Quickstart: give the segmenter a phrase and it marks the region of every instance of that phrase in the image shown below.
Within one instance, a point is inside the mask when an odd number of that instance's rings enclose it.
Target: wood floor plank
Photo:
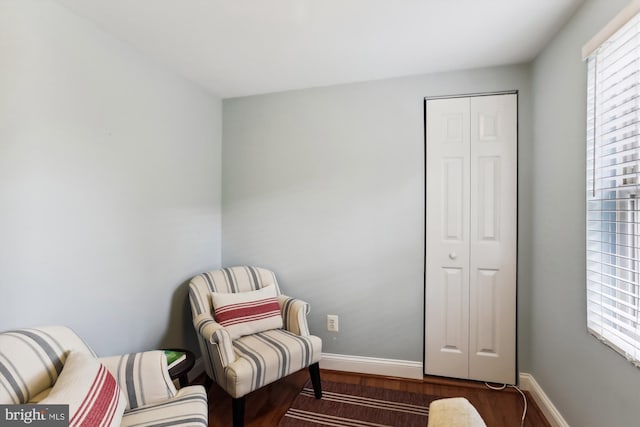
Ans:
[[[498,391],[489,389],[482,383],[433,377],[426,377],[422,380],[415,380],[323,370],[321,370],[322,381],[328,381],[362,385],[448,397],[465,397],[474,405],[489,427],[519,427],[523,409],[523,398],[517,390],[510,388]],[[309,378],[308,370],[303,370],[249,394],[246,399],[245,427],[263,427],[276,426]],[[208,392],[209,406],[209,427],[228,427],[232,426],[231,407],[231,398],[214,383]],[[524,391],[527,398],[528,408],[524,427],[551,427],[529,393]],[[204,375],[195,382],[204,385]]]

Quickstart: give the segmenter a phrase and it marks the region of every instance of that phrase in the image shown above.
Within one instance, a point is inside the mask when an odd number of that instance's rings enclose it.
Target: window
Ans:
[[[635,15],[587,57],[588,79],[587,116],[587,274],[587,321],[589,331],[635,364],[640,367],[640,74],[640,15]]]

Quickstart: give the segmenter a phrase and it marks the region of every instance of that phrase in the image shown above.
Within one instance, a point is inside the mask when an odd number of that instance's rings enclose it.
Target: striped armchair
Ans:
[[[306,317],[310,307],[307,303],[281,294],[274,272],[265,269],[249,266],[237,266],[200,274],[191,280],[189,294],[193,317],[193,323],[196,330],[207,375],[232,397],[233,427],[240,427],[244,425],[245,396],[249,393],[308,366],[316,398],[322,397],[319,365],[322,342],[319,338],[310,334]],[[270,300],[275,305],[276,317],[281,317],[281,327],[274,328],[271,323],[255,333],[239,336],[233,329],[238,323],[263,317],[252,309],[258,306],[267,307]],[[258,301],[243,302],[222,307],[215,307],[217,298],[230,296],[223,294],[238,294],[234,298],[260,293],[269,289],[274,293],[270,298],[260,296]],[[240,316],[230,320],[228,314],[233,311]]]
[[[202,386],[192,386],[176,389],[168,374],[166,358],[163,351],[152,351],[102,358],[97,358],[92,349],[72,330],[63,326],[48,326],[0,332],[0,404],[69,404],[69,425],[110,426],[166,426],[183,425],[208,427],[208,409],[206,392]]]

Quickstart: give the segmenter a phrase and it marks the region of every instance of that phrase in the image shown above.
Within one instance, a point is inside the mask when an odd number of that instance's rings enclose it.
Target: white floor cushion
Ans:
[[[465,398],[460,397],[458,398],[451,398],[435,400],[429,405],[428,427],[487,427],[483,420],[473,405]]]

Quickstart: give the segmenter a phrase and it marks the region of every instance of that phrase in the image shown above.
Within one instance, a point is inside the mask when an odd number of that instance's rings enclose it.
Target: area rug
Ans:
[[[406,427],[427,425],[428,409],[430,402],[439,398],[435,396],[364,386],[322,381],[323,395],[321,400],[315,400],[313,389],[309,381],[304,387],[278,425],[278,427],[305,427],[324,426],[347,427],[398,426]]]

